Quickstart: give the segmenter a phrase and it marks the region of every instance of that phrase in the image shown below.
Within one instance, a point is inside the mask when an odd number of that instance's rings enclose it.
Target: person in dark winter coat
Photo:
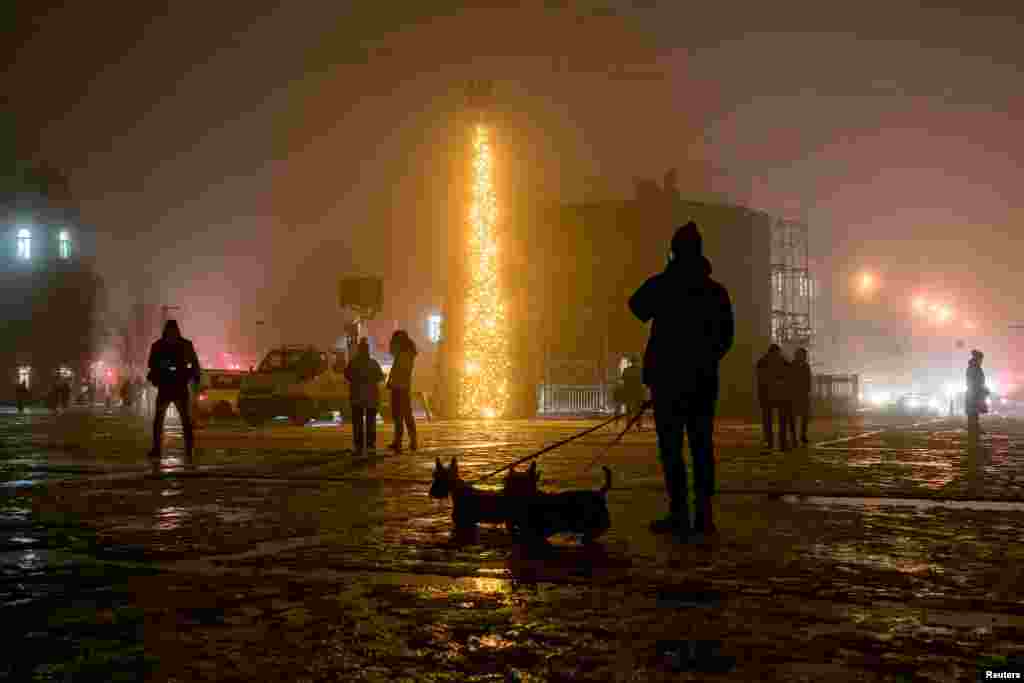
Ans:
[[[380,399],[379,383],[384,379],[384,373],[379,363],[370,356],[368,341],[364,338],[358,342],[356,352],[343,373],[350,383],[350,400],[352,416],[354,443],[356,454],[361,455],[365,449],[376,450],[376,422]]]
[[[985,376],[982,369],[983,353],[974,349],[966,371],[967,390],[965,398],[965,410],[967,418],[969,436],[974,437],[981,435],[979,415],[988,412],[987,398],[990,392],[985,383]]]
[[[732,346],[734,335],[734,321],[731,301],[725,288],[711,278],[711,264],[702,254],[702,239],[695,223],[690,222],[677,230],[672,239],[668,265],[664,271],[648,279],[629,299],[630,310],[642,322],[653,321],[643,360],[643,382],[650,388],[660,457],[670,504],[669,516],[651,523],[651,532],[702,537],[716,533],[712,511],[714,489],[713,422],[719,387],[719,363]],[[686,463],[682,453],[684,438],[689,436],[694,474],[695,507],[694,526],[690,527]]]
[[[630,365],[622,372],[623,390],[623,397],[626,408],[627,421],[641,411],[643,404],[646,399],[646,392],[643,382],[643,372],[639,356],[630,356]],[[637,418],[636,427],[637,431],[642,430],[643,417]]]
[[[403,426],[408,428],[410,449],[417,450],[417,435],[415,419],[412,410],[411,394],[413,367],[418,352],[415,344],[405,330],[397,330],[392,336],[389,349],[394,359],[392,367],[388,376],[387,385],[391,392],[391,407],[394,424],[394,440],[390,448],[398,452],[402,451]]]
[[[197,354],[191,341],[182,336],[177,321],[172,319],[165,323],[162,337],[153,343],[149,353],[147,378],[157,389],[153,427],[153,448],[149,456],[157,458],[161,455],[163,429],[167,409],[173,402],[182,424],[186,459],[191,459],[194,440],[189,386],[193,384],[193,392],[198,385],[201,370]]]
[[[791,401],[790,394],[790,365],[777,344],[771,344],[767,352],[757,363],[756,369],[758,388],[758,397],[762,414],[762,424],[765,449],[771,450],[774,446],[774,435],[773,431],[774,413],[779,413],[779,448],[784,451],[788,450],[787,438],[789,429]]]
[[[30,392],[25,382],[19,382],[16,386],[16,392],[17,410],[19,414],[24,412],[25,403],[29,401],[31,397]]]
[[[795,352],[793,361],[790,365],[789,397],[791,407],[788,414],[791,439],[794,447],[797,443],[797,422],[799,418],[800,426],[799,432],[800,442],[805,445],[809,443],[807,433],[810,409],[812,382],[812,375],[808,359],[808,353],[806,349],[800,348]]]

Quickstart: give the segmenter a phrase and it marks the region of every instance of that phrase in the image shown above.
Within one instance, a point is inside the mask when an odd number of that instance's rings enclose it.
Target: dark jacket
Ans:
[[[734,339],[734,320],[730,298],[725,288],[711,278],[711,263],[701,256],[698,260],[673,260],[663,272],[648,279],[629,299],[629,308],[642,323],[653,319],[649,340],[643,357],[643,383],[651,387],[688,390],[696,388],[707,391],[712,384],[717,395],[718,364],[731,347]]]
[[[409,349],[404,348],[396,351],[390,373],[388,377],[388,388],[411,390],[413,368],[416,353]]]
[[[636,403],[643,402],[646,397],[646,390],[644,389],[643,380],[642,369],[636,365],[631,365],[624,370],[622,374],[623,390],[623,400],[628,403]]]
[[[795,360],[790,364],[790,378],[789,389],[791,397],[795,405],[802,406],[807,406],[810,402],[810,396],[812,389],[812,373],[809,363]]]
[[[758,360],[756,368],[758,387],[758,396],[760,401],[780,401],[789,400],[791,395],[790,379],[793,372],[790,364],[781,353],[774,353],[768,352]]]
[[[187,391],[188,382],[196,383],[200,382],[200,364],[192,342],[185,338],[165,338],[161,337],[151,345],[148,363],[149,372],[146,378],[162,392],[182,393]]]
[[[351,384],[350,400],[353,405],[366,407],[377,406],[380,401],[379,383],[383,380],[384,374],[380,364],[368,354],[356,354],[346,368],[344,374]]]
[[[985,376],[980,364],[973,360],[968,363],[966,374],[967,391],[965,398],[965,409],[968,414],[988,413],[988,408],[985,400],[989,396],[989,391],[985,385]]]

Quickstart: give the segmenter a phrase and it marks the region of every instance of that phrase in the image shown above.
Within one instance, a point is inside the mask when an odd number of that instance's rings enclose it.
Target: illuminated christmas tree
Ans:
[[[505,309],[499,275],[499,253],[497,235],[498,209],[494,178],[494,161],[491,132],[485,122],[478,122],[474,129],[468,239],[467,280],[465,310],[464,364],[461,370],[457,413],[462,417],[499,417],[505,414],[508,401],[509,358]]]

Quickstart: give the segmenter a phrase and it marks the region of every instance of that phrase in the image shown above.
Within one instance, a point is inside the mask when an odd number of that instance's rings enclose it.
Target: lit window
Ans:
[[[437,343],[440,341],[442,332],[442,316],[435,314],[428,317],[428,337],[432,343]]]
[[[17,233],[17,255],[19,259],[28,260],[31,258],[31,234],[29,230],[25,228],[20,228]]]
[[[71,254],[71,242],[69,232],[63,229],[59,234],[59,257],[62,259],[69,259]]]
[[[18,368],[18,380],[19,384],[24,384],[26,388],[29,388],[30,382],[31,368],[28,366],[22,366]]]

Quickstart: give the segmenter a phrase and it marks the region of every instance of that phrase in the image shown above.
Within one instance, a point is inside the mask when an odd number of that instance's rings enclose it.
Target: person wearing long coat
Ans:
[[[417,432],[415,419],[412,409],[412,378],[415,359],[418,352],[415,344],[405,330],[397,330],[392,336],[389,349],[394,359],[392,367],[388,376],[387,385],[391,392],[391,407],[394,424],[394,440],[390,446],[393,451],[402,452],[403,427],[408,430],[410,449],[413,451],[417,450]]]
[[[966,375],[967,390],[965,398],[965,410],[967,418],[969,435],[980,435],[980,415],[988,412],[987,399],[990,391],[985,384],[985,376],[982,369],[983,353],[978,350],[973,350],[971,359],[968,364]]]
[[[808,444],[808,426],[811,400],[812,382],[812,376],[807,349],[800,348],[795,351],[793,360],[790,365],[790,380],[789,387],[791,407],[789,411],[791,441],[795,445],[797,441],[797,419],[800,423],[799,428],[800,442],[804,445]]]
[[[774,415],[778,413],[779,425],[779,448],[784,451],[788,450],[788,438],[791,402],[789,394],[790,374],[790,365],[777,344],[771,344],[765,355],[757,362],[756,373],[758,388],[758,398],[762,414],[762,424],[765,449],[770,450],[775,447],[774,430]]]

